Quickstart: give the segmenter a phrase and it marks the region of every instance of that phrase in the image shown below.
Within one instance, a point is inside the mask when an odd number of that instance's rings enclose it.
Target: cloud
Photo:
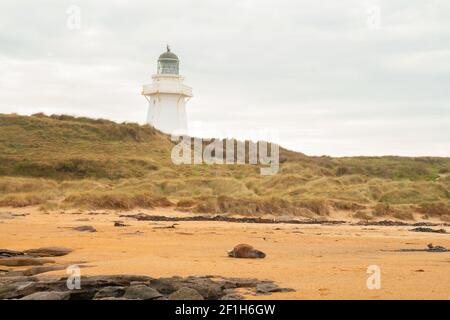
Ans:
[[[181,59],[181,71],[194,90],[194,97],[187,105],[190,122],[221,132],[236,132],[238,138],[246,138],[246,128],[278,130],[281,144],[308,154],[357,155],[378,155],[385,154],[450,156],[450,64],[450,3],[444,0],[416,1],[357,0],[327,1],[262,0],[192,1],[171,0],[162,2],[150,1],[20,1],[4,0],[0,5],[0,112],[39,113],[64,113],[144,123],[146,116],[146,101],[140,95],[141,86],[151,81],[151,74],[155,72],[157,58],[168,42]],[[81,30],[70,30],[67,26],[67,7],[77,5],[81,11]],[[372,6],[378,6],[381,12],[379,29],[367,28],[368,10]]]

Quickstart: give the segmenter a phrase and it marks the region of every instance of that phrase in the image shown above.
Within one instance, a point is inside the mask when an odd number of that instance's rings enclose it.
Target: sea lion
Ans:
[[[233,250],[228,251],[228,255],[229,257],[240,258],[265,258],[266,254],[261,251],[254,249],[251,245],[245,244],[237,244],[233,249]]]

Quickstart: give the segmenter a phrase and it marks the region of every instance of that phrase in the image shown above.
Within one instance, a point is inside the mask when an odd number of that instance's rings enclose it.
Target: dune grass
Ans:
[[[168,136],[149,126],[66,116],[47,116],[39,114],[33,116],[0,115],[0,206],[22,207],[36,205],[49,210],[64,207],[75,207],[93,209],[116,209],[121,210],[167,206],[199,213],[233,213],[257,215],[267,214],[305,216],[309,217],[326,216],[333,210],[349,211],[361,219],[370,219],[380,217],[392,217],[400,219],[411,219],[413,212],[426,217],[450,218],[450,158],[425,157],[415,158],[387,156],[383,157],[313,157],[280,148],[280,171],[274,176],[260,176],[258,165],[176,165],[171,162],[170,153],[173,145]]]

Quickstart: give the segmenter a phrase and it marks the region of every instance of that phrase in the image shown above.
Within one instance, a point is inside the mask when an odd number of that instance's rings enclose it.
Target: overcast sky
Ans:
[[[450,156],[450,1],[446,0],[349,0],[303,1],[229,0],[217,1],[195,0],[134,1],[128,0],[65,1],[1,0],[0,5],[0,113],[32,114],[37,112],[77,115],[145,123],[148,102],[140,95],[141,85],[151,82],[151,76],[156,70],[156,61],[168,43],[180,59],[180,71],[186,78],[185,83],[193,87],[194,96],[187,105],[189,125],[195,135],[215,135],[251,138],[258,134],[277,135],[281,145],[311,155],[425,155]],[[73,17],[80,8],[80,29]]]

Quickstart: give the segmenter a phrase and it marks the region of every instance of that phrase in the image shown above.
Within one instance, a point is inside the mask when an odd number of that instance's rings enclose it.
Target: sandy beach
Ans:
[[[123,212],[85,212],[45,213],[28,208],[4,210],[0,224],[0,248],[19,250],[49,246],[61,246],[75,249],[69,255],[55,258],[57,263],[77,263],[83,266],[81,275],[131,274],[158,277],[164,276],[215,275],[228,277],[254,278],[271,280],[283,287],[293,288],[296,292],[276,293],[269,296],[256,296],[244,291],[245,299],[450,299],[450,252],[400,252],[401,249],[424,249],[430,243],[450,248],[450,234],[443,234],[411,232],[412,226],[383,226],[266,224],[217,222],[151,222],[119,217]],[[227,257],[226,251],[239,243],[248,243],[268,254],[265,259],[235,259]],[[381,288],[372,290],[367,289],[367,269],[371,264],[381,267]],[[71,230],[71,226],[92,225],[98,232],[82,232]],[[156,215],[188,215],[166,209],[146,211]],[[128,226],[122,227],[113,226],[118,219]],[[14,218],[5,218],[5,212],[16,214]],[[64,270],[45,274],[65,274]],[[31,213],[24,216],[20,213]]]

